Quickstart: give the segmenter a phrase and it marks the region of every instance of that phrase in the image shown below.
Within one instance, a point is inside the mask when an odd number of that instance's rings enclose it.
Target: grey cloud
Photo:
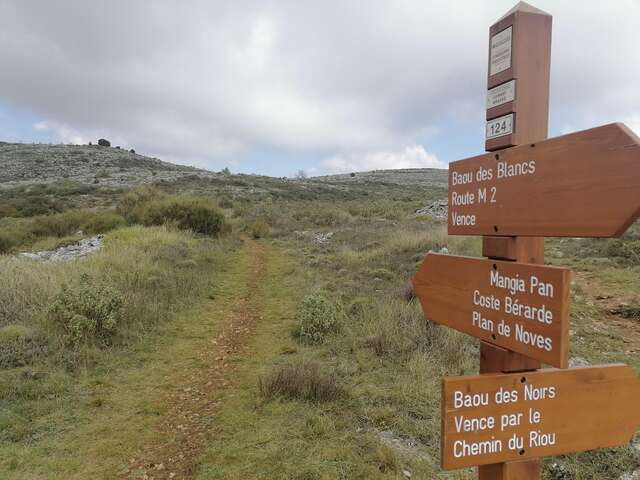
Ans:
[[[260,146],[305,152],[319,152],[323,157],[369,151],[399,150],[420,141],[427,134],[447,135],[442,126],[480,131],[483,113],[488,26],[513,5],[512,1],[487,2],[365,1],[342,2],[256,1],[221,2],[203,1],[0,1],[0,57],[2,61],[0,96],[18,107],[33,110],[46,121],[88,138],[104,134],[148,152],[179,161],[204,163],[210,159],[235,159]],[[620,2],[539,1],[536,5],[554,14],[552,125],[584,127],[587,121],[634,118],[640,114],[640,28],[640,3],[629,0]]]

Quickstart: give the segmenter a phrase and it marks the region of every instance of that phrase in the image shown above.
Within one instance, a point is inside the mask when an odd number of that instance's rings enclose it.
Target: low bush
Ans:
[[[328,335],[337,331],[339,327],[339,317],[340,313],[338,307],[321,291],[305,296],[302,302],[299,324],[293,334],[304,343],[313,344],[322,343]]]
[[[143,223],[146,225],[161,225],[165,223],[175,223],[179,229],[190,230],[194,232],[213,236],[218,235],[224,222],[224,216],[216,206],[209,200],[204,198],[188,197],[172,197],[151,203],[146,206],[146,210],[143,216]]]
[[[230,209],[234,208],[234,204],[233,200],[226,196],[222,196],[218,201],[219,208]]]
[[[368,202],[355,202],[350,204],[348,208],[349,213],[354,217],[371,218],[384,218],[390,220],[397,220],[405,216],[409,213],[405,204],[402,202],[384,199],[386,200],[375,200]]]
[[[304,362],[280,367],[265,379],[259,379],[259,389],[263,398],[269,400],[279,397],[290,399],[317,402],[325,402],[339,399],[346,392],[338,385],[335,375],[323,373],[319,364],[310,362]]]
[[[10,368],[19,367],[31,364],[34,360],[47,352],[47,344],[44,336],[37,334],[33,329],[20,325],[14,324],[0,328],[0,368]]]
[[[126,222],[122,216],[112,212],[96,212],[96,214],[90,217],[83,225],[82,229],[87,232],[95,234],[107,232],[124,226]]]
[[[14,206],[8,205],[0,205],[0,218],[7,217],[14,217],[18,216],[18,212],[17,210]]]
[[[383,444],[378,446],[376,450],[375,455],[378,464],[378,468],[381,472],[386,473],[394,472],[398,471],[400,462],[399,461],[397,454],[395,450],[388,446]]]
[[[619,239],[613,239],[608,241],[604,249],[604,253],[608,256],[623,259],[634,265],[640,265],[640,240],[633,240],[622,238]]]
[[[74,347],[84,344],[96,343],[101,344],[108,344],[117,330],[122,317],[123,303],[123,295],[112,287],[94,284],[85,275],[79,285],[71,287],[65,284],[55,297],[49,311],[49,316],[55,325],[62,329],[64,337],[67,343]]]
[[[8,253],[16,246],[21,243],[21,238],[17,236],[11,232],[5,231],[0,231],[0,254]]]
[[[116,212],[123,216],[129,223],[142,223],[138,217],[141,212],[143,205],[164,197],[165,195],[161,190],[151,187],[142,187],[132,191],[122,194],[116,207]]]
[[[263,238],[267,237],[270,233],[270,227],[268,223],[263,219],[258,219],[251,224],[249,228],[249,232],[251,236],[255,239]]]
[[[400,230],[389,240],[385,246],[386,250],[392,253],[423,252],[434,251],[438,251],[447,245],[448,240],[445,229],[441,227],[428,230]]]
[[[0,218],[0,253],[9,253],[21,247],[27,247],[43,239],[65,238],[74,235],[79,231],[88,232],[93,234],[104,233],[119,227],[124,226],[125,222],[124,218],[112,211],[97,211],[85,209],[86,210],[68,210],[64,212],[50,215],[42,215],[29,218]]]
[[[636,304],[629,305],[623,305],[614,311],[616,313],[624,318],[640,319],[640,305]]]
[[[145,188],[127,194],[122,197],[117,208],[118,212],[125,217],[130,224],[140,224],[148,226],[154,226],[166,224],[172,224],[180,229],[217,237],[222,232],[225,221],[224,215],[212,200],[204,197],[182,196],[167,195],[156,189]]]
[[[415,355],[428,355],[432,357],[432,361],[444,369],[449,368],[456,368],[464,370],[468,361],[473,358],[473,344],[468,337],[448,328],[444,328],[425,319],[419,302],[411,302],[407,303],[402,299],[395,297],[389,297],[372,304],[357,317],[353,318],[351,323],[359,324],[363,326],[361,343],[365,348],[369,348],[378,356],[386,356],[396,359],[408,359]]]
[[[154,330],[179,309],[210,292],[212,273],[225,258],[221,252],[229,250],[229,242],[195,238],[190,234],[161,227],[127,227],[110,232],[105,236],[104,245],[99,251],[81,261],[59,263],[55,262],[35,262],[29,259],[11,256],[0,256],[0,328],[17,324],[46,336],[49,353],[47,357],[72,369],[81,361],[85,364],[105,346],[116,348],[135,342],[141,337]],[[16,346],[26,351],[41,351],[39,336],[34,334],[33,340]],[[27,361],[7,360],[17,356],[5,352],[4,364],[15,364]],[[33,357],[31,353],[25,353],[22,358]]]
[[[48,237],[46,236],[61,237],[66,236],[78,231],[86,218],[86,213],[81,211],[73,210],[52,215],[40,216],[34,217],[31,229],[32,233],[37,237]]]
[[[331,206],[316,206],[312,208],[299,208],[293,213],[293,217],[295,220],[303,223],[321,227],[331,227],[345,224],[351,221],[352,218],[350,214],[342,209]]]

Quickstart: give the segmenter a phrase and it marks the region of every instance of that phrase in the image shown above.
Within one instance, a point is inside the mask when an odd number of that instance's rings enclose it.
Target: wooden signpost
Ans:
[[[640,397],[640,383],[631,368],[623,365],[596,366],[562,370],[544,370],[526,373],[451,377],[443,379],[442,446],[444,468],[449,469],[561,454],[614,446],[629,442],[640,425],[640,409],[637,402]]]
[[[607,237],[621,235],[638,216],[640,203],[640,139],[622,124],[612,124],[451,163],[449,167],[450,183],[449,198],[450,220],[449,233],[457,235],[513,235],[536,236]]]
[[[569,327],[568,309],[569,303],[570,269],[563,268],[429,253],[413,280],[414,290],[421,301],[424,313],[431,320],[554,366],[566,368]]]
[[[620,365],[568,369],[569,270],[544,266],[544,236],[619,237],[640,215],[640,139],[622,124],[613,124],[547,140],[552,16],[521,1],[489,29],[489,43],[485,150],[491,153],[449,164],[449,235],[483,235],[483,259],[429,254],[412,282],[427,318],[480,338],[480,376],[444,378],[442,390],[442,465],[446,470],[477,465],[479,480],[532,480],[541,478],[539,457],[619,445],[628,441],[640,425],[640,383],[630,368]],[[542,362],[565,370],[539,370]]]

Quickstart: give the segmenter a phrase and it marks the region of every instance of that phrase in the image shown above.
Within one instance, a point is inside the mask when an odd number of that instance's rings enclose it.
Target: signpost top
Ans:
[[[486,119],[493,122],[494,128],[487,127],[485,149],[491,151],[525,143],[543,140],[547,135],[552,16],[525,3],[521,2],[490,27],[489,38],[488,79],[489,98],[495,94],[496,86],[506,89],[507,97],[500,97],[497,103],[488,99]],[[501,128],[495,128],[498,119],[502,117],[507,121],[497,124]]]
[[[550,17],[552,16],[548,13],[523,1],[521,1],[517,4],[500,18],[496,23],[498,23],[513,14],[517,12],[522,13],[542,15]]]

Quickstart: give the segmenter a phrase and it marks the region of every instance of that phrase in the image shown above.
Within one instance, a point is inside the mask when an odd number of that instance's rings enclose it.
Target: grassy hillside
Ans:
[[[185,175],[128,192],[82,182],[3,186],[6,204],[0,230],[21,235],[0,262],[0,360],[0,479],[60,478],[335,479],[475,479],[473,471],[444,472],[439,469],[440,377],[478,372],[478,341],[425,321],[407,283],[428,250],[447,249],[450,253],[480,256],[479,238],[447,236],[444,221],[413,213],[434,200],[446,198],[445,173],[436,171],[401,171],[292,180],[246,175]],[[575,268],[571,318],[571,358],[584,363],[627,362],[640,374],[640,231],[636,225],[621,240],[549,239],[546,246],[547,262]],[[632,445],[545,460],[544,479],[616,479],[640,466],[639,450]],[[86,233],[106,233],[104,248],[89,258],[65,264],[38,263],[11,254],[77,240],[77,227]],[[31,192],[44,188],[57,209],[34,213],[19,204]],[[218,224],[217,213],[224,218],[213,233],[198,226]],[[81,205],[90,196],[94,204]]]

